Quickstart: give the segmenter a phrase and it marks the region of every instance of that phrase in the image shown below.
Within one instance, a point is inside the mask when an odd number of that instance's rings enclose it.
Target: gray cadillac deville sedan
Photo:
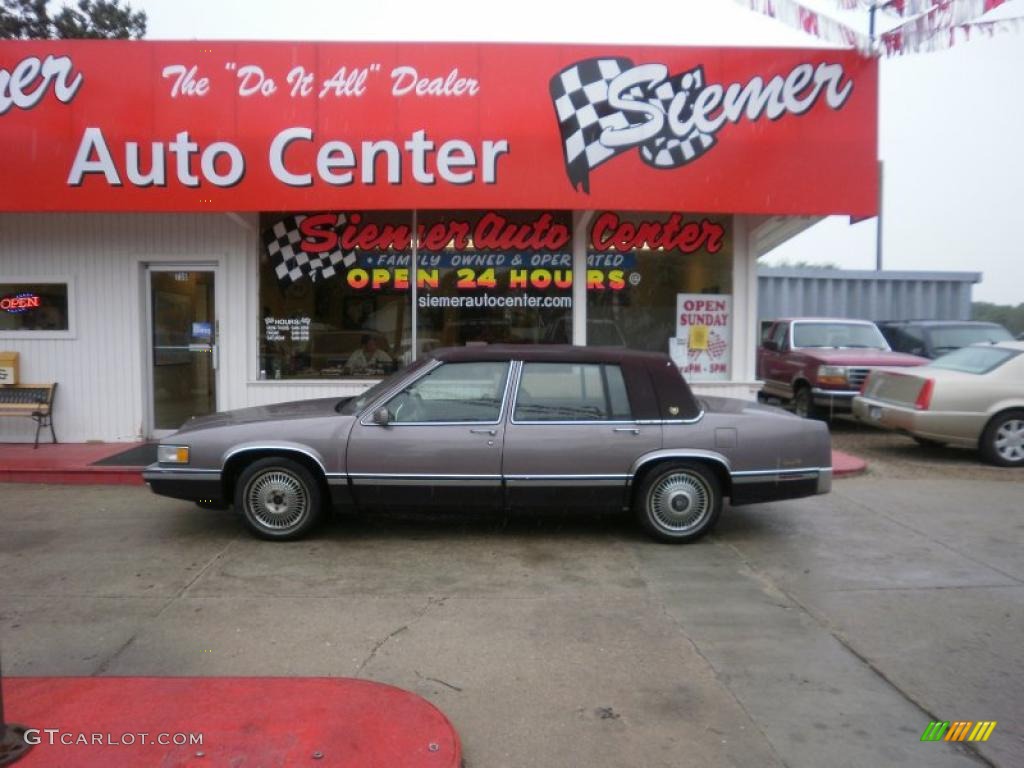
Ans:
[[[800,419],[781,410],[734,399],[695,397],[668,355],[606,348],[496,345],[439,349],[354,398],[328,398],[244,409],[193,419],[159,445],[159,460],[142,474],[155,493],[220,508],[233,502],[254,534],[279,541],[303,536],[332,507],[360,509],[451,507],[509,511],[542,509],[633,510],[646,531],[659,542],[691,542],[714,528],[725,496],[735,505],[828,493],[832,476],[829,431],[824,423]]]

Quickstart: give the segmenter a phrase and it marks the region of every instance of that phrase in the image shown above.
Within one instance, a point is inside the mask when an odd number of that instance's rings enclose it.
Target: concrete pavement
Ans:
[[[627,518],[525,518],[510,521],[418,516],[342,520],[300,543],[276,544],[250,539],[232,513],[204,511],[133,488],[0,485],[0,633],[8,675],[342,675],[383,681],[421,694],[439,706],[459,729],[468,766],[1010,766],[1024,763],[1022,663],[1018,648],[1024,625],[1024,526],[1019,503],[1023,482],[895,481],[866,476],[837,482],[830,497],[725,510],[716,536],[681,549],[647,542]],[[971,746],[918,741],[930,719],[999,720],[990,742]],[[17,702],[8,702],[9,718],[17,719]]]

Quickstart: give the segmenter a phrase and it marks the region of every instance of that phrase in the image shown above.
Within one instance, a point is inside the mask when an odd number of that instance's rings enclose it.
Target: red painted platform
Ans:
[[[297,766],[352,768],[459,768],[462,752],[457,733],[442,712],[421,697],[397,688],[365,680],[342,678],[151,678],[98,677],[50,678],[17,677],[4,679],[4,703],[8,722],[39,729],[39,742],[17,764],[18,768],[65,767],[83,768],[196,766],[246,768],[290,768]],[[161,744],[157,741],[186,741],[198,733],[203,744]],[[42,729],[60,729],[52,736]]]
[[[91,463],[139,445],[141,443],[71,443],[49,444],[41,443],[37,449],[33,449],[32,444],[0,444],[0,482],[46,483],[63,484],[112,484],[143,485],[139,467],[91,466]]]
[[[832,449],[832,459],[833,473],[834,477],[839,477],[855,475],[865,472],[867,468],[867,462],[859,457],[840,451]]]

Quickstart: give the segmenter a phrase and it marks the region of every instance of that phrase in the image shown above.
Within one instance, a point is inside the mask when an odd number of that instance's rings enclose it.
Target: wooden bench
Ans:
[[[52,417],[53,406],[57,384],[22,384],[0,385],[0,416],[28,416],[37,422],[34,449],[38,448],[40,431],[44,427],[50,428],[53,443],[57,443]]]

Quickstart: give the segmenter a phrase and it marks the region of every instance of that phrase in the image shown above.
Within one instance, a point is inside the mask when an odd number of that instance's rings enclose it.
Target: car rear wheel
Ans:
[[[655,468],[644,478],[635,496],[634,509],[641,524],[649,535],[661,542],[680,544],[694,541],[712,530],[720,514],[722,503],[720,485],[714,473],[704,465],[687,463],[674,463]]]
[[[983,433],[980,443],[980,449],[984,458],[991,463],[1001,466],[1024,466],[1024,411],[1009,411],[998,415],[991,420]]]
[[[315,525],[320,516],[322,501],[321,489],[312,473],[304,466],[292,460],[281,457],[271,457],[255,461],[242,472],[235,489],[235,505],[242,513],[247,527],[259,537],[275,540],[287,540],[299,538]]]

